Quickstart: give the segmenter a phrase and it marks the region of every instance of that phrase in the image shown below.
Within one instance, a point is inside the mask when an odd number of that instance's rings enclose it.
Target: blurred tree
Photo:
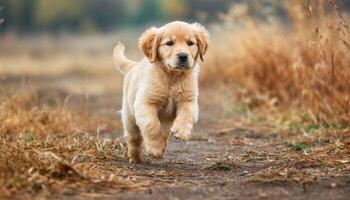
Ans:
[[[19,31],[24,31],[30,29],[33,25],[33,17],[34,9],[36,4],[36,0],[28,0],[24,1],[20,0],[3,0],[1,1],[0,2],[0,7],[2,7],[3,11],[2,10],[3,14],[2,16],[4,20],[4,29],[9,28],[16,29]]]
[[[213,21],[218,20],[217,14],[220,12],[227,13],[233,3],[241,2],[245,0],[188,0],[189,5],[192,12],[188,12],[188,19],[200,19],[202,23],[203,22],[209,22]]]
[[[85,5],[85,20],[87,19],[86,18],[95,25],[98,30],[109,30],[114,27],[118,26],[124,23],[127,17],[127,12],[126,8],[127,0],[117,0],[119,1],[111,0],[86,0],[88,1],[84,1]]]
[[[80,28],[80,22],[83,17],[83,0],[73,0],[75,1],[69,0],[51,1],[45,0],[37,0],[37,4],[35,12],[35,25],[41,29],[60,29],[67,28],[75,30]]]
[[[132,22],[136,24],[137,25],[150,22],[151,21],[159,20],[163,20],[164,18],[159,1],[160,0],[144,0],[136,14],[133,18]]]
[[[165,0],[161,1],[161,4],[163,12],[170,16],[168,17],[175,18],[180,18],[186,16],[189,10],[188,3],[184,0]]]
[[[0,31],[12,29],[18,32],[37,31],[55,31],[59,30],[78,31],[85,31],[85,29],[103,30],[109,30],[123,23],[127,15],[126,6],[127,0],[73,0],[62,0],[58,1],[50,0],[0,0],[0,7],[4,10],[0,13],[0,17],[4,19],[5,22],[1,25]]]
[[[1,30],[1,25],[3,24],[4,20],[4,15],[3,17],[4,13],[3,15],[4,6],[2,5],[0,5],[0,32],[3,28]]]

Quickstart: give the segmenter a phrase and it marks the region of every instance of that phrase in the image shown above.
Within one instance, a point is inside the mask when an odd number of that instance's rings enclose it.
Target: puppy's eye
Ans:
[[[165,44],[165,45],[170,46],[174,45],[174,42],[172,41],[167,41]]]
[[[187,41],[187,45],[190,46],[191,46],[195,44],[191,41]]]

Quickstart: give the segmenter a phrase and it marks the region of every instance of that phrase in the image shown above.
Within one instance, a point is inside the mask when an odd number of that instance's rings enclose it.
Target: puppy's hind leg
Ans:
[[[142,137],[139,129],[133,120],[128,116],[123,115],[123,118],[124,134],[126,138],[127,146],[128,150],[127,155],[129,162],[136,163],[141,163],[143,160],[141,153]]]

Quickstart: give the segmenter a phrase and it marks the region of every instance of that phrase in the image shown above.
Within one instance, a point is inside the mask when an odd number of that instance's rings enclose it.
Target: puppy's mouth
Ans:
[[[167,64],[167,67],[171,70],[175,70],[184,71],[189,69],[190,68],[188,64],[184,65],[184,64],[177,65],[174,67],[173,67],[169,64]]]
[[[177,63],[176,67],[175,68],[175,69],[180,70],[186,70],[190,68],[190,67],[188,62],[184,63]]]

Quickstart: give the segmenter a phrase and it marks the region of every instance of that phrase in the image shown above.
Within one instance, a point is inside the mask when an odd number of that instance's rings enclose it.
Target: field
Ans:
[[[142,164],[129,164],[124,156],[126,149],[118,111],[121,107],[122,91],[122,77],[112,64],[112,50],[118,39],[127,44],[127,55],[134,59],[142,58],[136,47],[137,37],[143,30],[129,30],[115,34],[86,36],[72,35],[56,37],[43,35],[22,37],[6,34],[0,37],[0,199],[11,199],[93,199],[295,199],[347,199],[350,193],[350,53],[350,39],[347,13],[342,13],[333,2],[316,1],[311,4],[295,3],[286,4],[286,11],[291,20],[290,27],[286,28],[276,17],[264,22],[250,16],[243,5],[232,8],[230,13],[222,15],[223,23],[210,25],[211,43],[208,54],[202,65],[200,79],[200,118],[191,139],[185,143],[171,138],[165,160],[153,160],[149,158]]]

